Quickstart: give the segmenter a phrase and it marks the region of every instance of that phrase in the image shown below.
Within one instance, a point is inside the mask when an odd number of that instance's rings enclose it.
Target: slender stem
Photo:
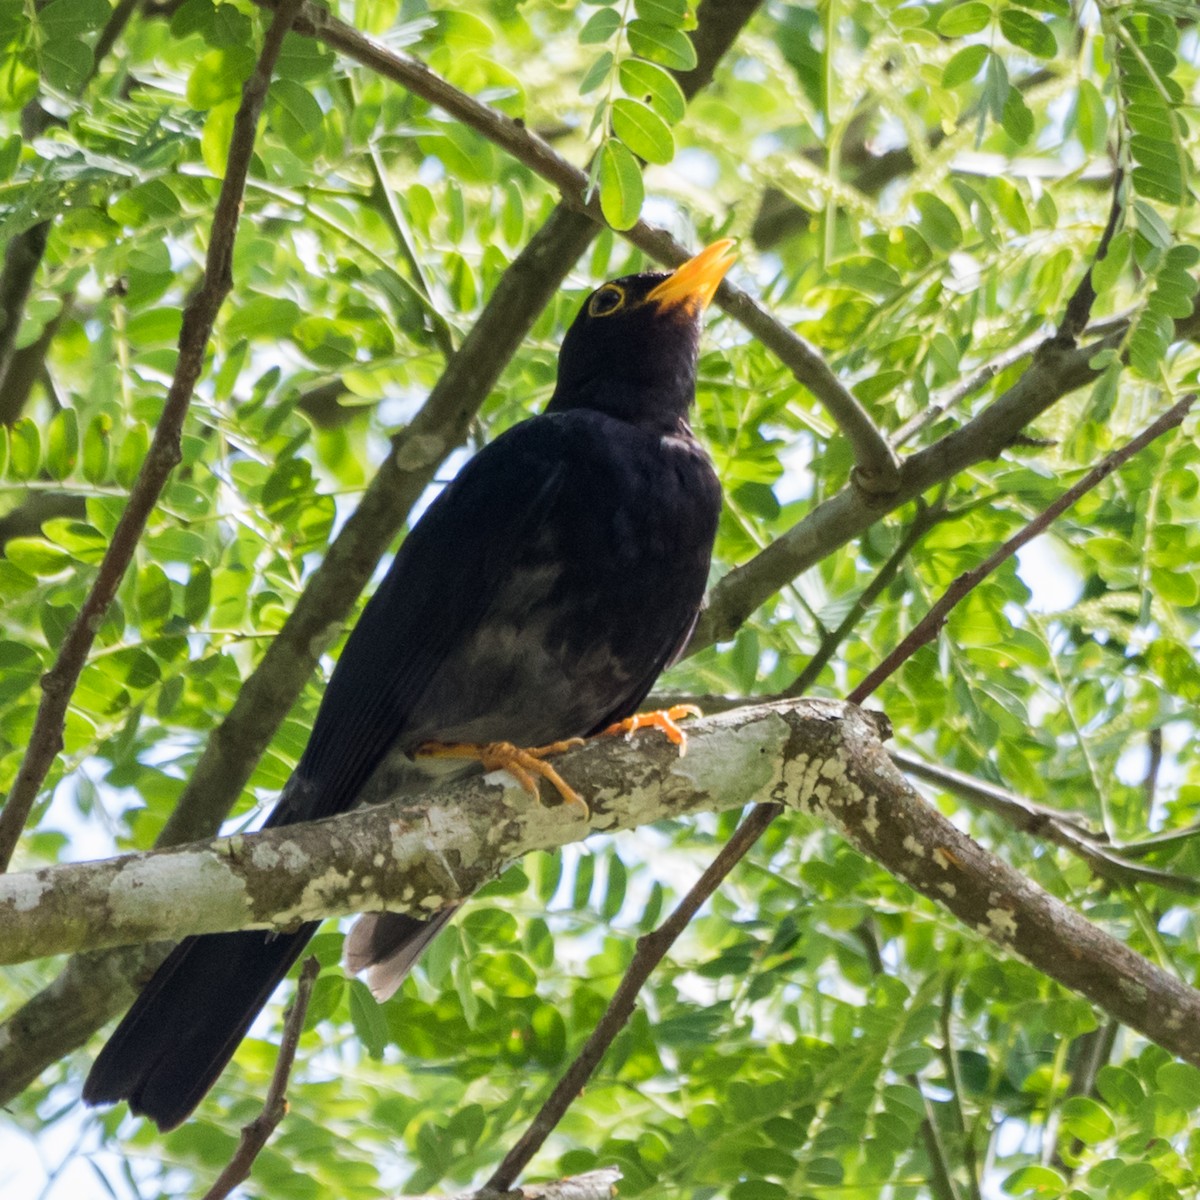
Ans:
[[[826,664],[853,630],[864,613],[881,593],[890,585],[905,560],[926,532],[946,516],[944,510],[929,507],[922,504],[916,516],[892,554],[861,593],[837,628],[823,637],[817,649],[793,683],[781,692],[777,698],[795,698],[805,694],[816,680]]]
[[[232,1158],[205,1194],[202,1200],[223,1200],[248,1177],[256,1158],[288,1111],[286,1092],[313,987],[321,968],[317,957],[309,956],[302,967],[294,1000],[288,1012],[279,1052],[269,1089],[260,1114],[242,1128],[240,1142]]]

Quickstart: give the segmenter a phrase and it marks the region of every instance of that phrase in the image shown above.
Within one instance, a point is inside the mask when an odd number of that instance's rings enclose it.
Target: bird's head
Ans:
[[[605,283],[589,295],[565,337],[560,352],[556,390],[546,411],[550,412],[578,408],[594,409],[635,424],[671,429],[685,416],[694,398],[696,368],[702,315],[735,258],[730,239],[719,240],[669,274],[648,273],[626,276]]]

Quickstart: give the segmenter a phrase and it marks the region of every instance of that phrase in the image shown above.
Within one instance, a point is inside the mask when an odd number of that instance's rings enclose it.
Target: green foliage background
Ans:
[[[1108,219],[1114,162],[1128,170],[1120,229],[1095,277],[1097,319],[1130,314],[1130,331],[1097,383],[1062,400],[999,459],[963,473],[787,584],[725,644],[691,657],[664,681],[674,692],[761,695],[787,688],[918,520],[930,524],[809,691],[844,696],[946,588],[1095,462],[1198,381],[1193,317],[1200,228],[1194,197],[1200,48],[1194,5],[1167,0],[766,3],[687,111],[670,69],[688,69],[696,16],[679,0],[618,0],[611,4],[346,0],[335,12],[540,133],[591,175],[612,225],[643,215],[696,245],[726,234],[742,240],[736,279],[817,346],[903,451],[930,444],[994,402],[1061,316]],[[175,471],[85,670],[22,867],[152,843],[205,741],[291,609],[325,546],[510,262],[559,199],[549,185],[440,111],[306,37],[290,36],[272,84],[242,215],[233,278]],[[623,1194],[749,1200],[941,1196],[1189,1197],[1200,1189],[1200,1075],[985,942],[813,823],[788,815],[690,928],[596,1076],[534,1165],[548,1177],[616,1163]],[[54,515],[7,536],[0,565],[0,788],[10,788],[32,728],[40,678],[85,592],[146,450],[173,366],[182,305],[199,275],[232,120],[265,20],[251,4],[194,0],[139,9],[99,63],[90,49],[112,15],[105,0],[0,1],[0,243],[50,218],[49,245],[17,334],[19,348],[45,343],[45,368],[0,433],[0,515],[52,500]],[[442,937],[396,999],[381,1007],[337,966],[341,936],[331,926],[314,945],[324,964],[281,1131],[257,1162],[249,1196],[363,1198],[467,1185],[493,1168],[597,1020],[635,946],[731,831],[732,817],[657,828],[516,865]],[[1152,447],[1058,523],[1041,552],[997,572],[878,694],[904,750],[1009,789],[1103,832],[1131,860],[1199,877],[1200,456],[1190,424]],[[743,563],[848,481],[852,455],[825,411],[766,350],[719,317],[709,324],[696,420],[727,491],[715,572]],[[225,1162],[266,1089],[283,995],[193,1122],[163,1138],[117,1111],[81,1118],[76,1097],[88,1055],[70,1054],[6,1111],[10,1145],[42,1144],[74,1195],[198,1195]],[[1110,882],[1064,851],[934,787],[928,793],[970,832],[1090,918],[1192,983],[1200,972],[1197,890]],[[489,397],[471,436],[478,445],[549,398],[560,331],[597,281],[648,265],[617,234],[603,231]],[[314,678],[257,767],[234,816],[240,825],[269,803],[299,756],[322,689]],[[56,974],[44,961],[4,973],[0,1003],[13,1010]]]

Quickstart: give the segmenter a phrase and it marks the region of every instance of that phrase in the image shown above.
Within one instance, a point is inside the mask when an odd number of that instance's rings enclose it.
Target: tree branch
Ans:
[[[814,700],[744,709],[694,724],[686,759],[663,739],[597,739],[562,758],[562,769],[594,807],[590,825],[536,804],[501,772],[417,799],[369,808],[338,817],[167,851],[48,868],[0,879],[0,961],[56,951],[94,939],[101,943],[236,927],[286,927],[309,917],[384,906],[423,913],[469,894],[522,853],[578,841],[590,830],[610,832],[690,812],[724,810],[761,796],[758,813],[792,807],[835,826],[856,848],[1006,951],[1013,953],[1185,1060],[1200,1065],[1200,993],[1135,952],[978,845],[920,798],[891,761],[880,740],[883,719],[844,703]]]
[[[696,812],[742,807],[776,786],[788,727],[771,708],[736,711],[694,728],[685,759],[662,738],[600,739],[556,762],[593,807],[590,823],[533,802],[509,774],[500,771],[456,787],[432,790],[408,804],[364,807],[347,816],[91,862],[64,864],[0,878],[0,964],[37,957],[238,928],[288,929],[302,921],[383,908],[423,915],[469,896],[522,855],[579,841],[594,831],[614,832]],[[796,711],[810,753],[816,754],[845,706],[816,702]]]
[[[15,350],[15,343],[30,290],[45,249],[50,223],[42,221],[19,233],[10,240],[5,250],[3,267],[0,271],[0,389],[3,388]],[[19,411],[9,414],[5,404],[6,425],[20,415]]]
[[[211,237],[202,284],[184,310],[176,370],[151,445],[86,599],[64,638],[54,665],[42,680],[42,696],[32,733],[12,790],[0,816],[0,871],[6,870],[39,791],[62,745],[65,713],[101,621],[116,592],[165,483],[181,456],[182,427],[218,310],[232,286],[231,263],[242,196],[250,162],[258,120],[279,50],[301,0],[283,0],[268,30],[256,68],[244,86],[242,102],[235,117],[226,170],[213,220]]]
[[[1122,851],[1105,844],[1105,835],[1077,823],[1067,814],[1024,798],[997,786],[943,766],[932,764],[905,752],[893,751],[890,757],[904,772],[969,801],[999,816],[1015,829],[1047,840],[1070,851],[1089,864],[1098,876],[1120,885],[1149,884],[1187,895],[1200,896],[1200,879],[1158,868],[1144,866],[1126,857]]]

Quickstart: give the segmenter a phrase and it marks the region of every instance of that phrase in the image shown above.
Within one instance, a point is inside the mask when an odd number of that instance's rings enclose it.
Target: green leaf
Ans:
[[[286,79],[277,79],[272,83],[268,96],[268,117],[270,125],[290,151],[310,162],[324,150],[324,116],[321,107],[309,89],[294,81]]]
[[[687,0],[633,0],[638,18],[669,27],[680,28],[684,26],[688,10]]]
[[[1034,1165],[1024,1167],[1012,1173],[1001,1182],[1001,1187],[1007,1194],[1015,1196],[1053,1197],[1061,1196],[1068,1184],[1060,1173],[1048,1167]]]
[[[590,854],[581,854],[577,861],[575,877],[573,882],[572,897],[572,907],[577,910],[582,910],[588,907],[594,878],[595,866],[595,857]]]
[[[479,975],[480,982],[491,989],[500,996],[517,998],[536,995],[537,975],[524,957],[514,952],[503,952],[498,954],[481,956]]]
[[[1034,117],[1017,88],[1010,88],[1004,102],[1003,112],[1001,120],[1006,133],[1020,145],[1024,145],[1032,135],[1034,127]]]
[[[639,166],[631,151],[621,141],[611,138],[605,141],[600,151],[598,180],[601,209],[605,218],[612,227],[619,230],[627,229],[634,225],[639,217],[644,197],[644,187]]]
[[[93,60],[92,51],[86,44],[69,37],[50,40],[41,49],[42,71],[47,81],[53,86],[69,92],[75,92],[82,88],[92,68]]]
[[[133,485],[142,466],[149,448],[150,440],[149,428],[145,422],[136,422],[128,428],[119,448],[116,464],[116,477],[121,486],[127,489]]]
[[[603,920],[611,922],[619,912],[624,902],[627,882],[627,870],[621,858],[614,852],[608,860],[606,888],[605,894],[601,907],[601,916]]]
[[[944,37],[955,38],[976,34],[988,27],[992,19],[992,8],[981,0],[967,0],[967,2],[953,5],[942,14],[937,23],[937,32]]]
[[[676,70],[692,70],[697,64],[695,48],[686,34],[675,28],[639,18],[630,23],[626,31],[631,50],[641,58],[657,62]]]
[[[670,73],[654,63],[637,59],[624,59],[619,68],[619,79],[623,89],[629,97],[650,105],[666,122],[673,124],[682,119],[686,110],[686,99],[678,83]]]
[[[729,1192],[730,1200],[788,1200],[789,1195],[788,1190],[779,1184],[764,1180],[751,1179],[738,1182]]]
[[[210,51],[201,57],[193,68],[188,80],[186,93],[188,102],[193,108],[204,111],[230,101],[239,101],[243,85],[255,64],[255,55],[251,47],[243,45],[227,47]]]
[[[962,228],[952,209],[938,196],[929,192],[919,192],[914,196],[913,201],[920,214],[920,231],[930,244],[944,251],[954,250],[961,244],[963,236]]]
[[[201,152],[204,163],[213,176],[219,179],[223,178],[227,163],[235,116],[239,107],[239,101],[231,100],[215,106],[210,110],[206,119],[201,137]]]
[[[302,312],[298,304],[291,299],[264,295],[251,295],[232,312],[224,326],[225,336],[232,340],[244,338],[265,338],[273,341],[289,336],[302,317]]]
[[[389,1040],[389,1032],[382,1006],[376,1002],[366,985],[358,979],[348,980],[349,995],[349,1014],[356,1033],[370,1057],[378,1061],[382,1058],[384,1050]]]
[[[41,435],[37,424],[31,417],[21,417],[9,428],[9,473],[11,478],[22,481],[33,478],[39,471],[41,464]]]
[[[110,18],[111,10],[105,0],[53,0],[37,12],[36,21],[48,38],[57,39],[71,38],[100,27]]]
[[[1078,86],[1075,110],[1075,129],[1082,145],[1090,153],[1096,155],[1104,153],[1108,138],[1108,113],[1103,99],[1095,85],[1090,80],[1082,79]]]
[[[584,45],[606,43],[621,26],[620,14],[613,8],[598,8],[589,18],[579,33],[579,42]]]
[[[54,576],[74,567],[71,557],[58,547],[42,538],[26,537],[15,537],[8,540],[4,546],[5,556],[9,562],[32,575],[41,577]]]
[[[948,61],[943,71],[942,82],[944,87],[953,87],[972,79],[977,75],[991,52],[985,45],[973,44],[962,48]]]
[[[1160,1067],[1156,1073],[1155,1080],[1162,1092],[1181,1108],[1190,1113],[1200,1109],[1200,1070],[1189,1064],[1181,1062],[1169,1062]]]
[[[79,452],[79,438],[77,417],[74,408],[64,408],[54,415],[50,422],[47,439],[46,470],[56,480],[63,480],[74,470]]]
[[[172,603],[172,595],[170,581],[160,566],[155,563],[149,563],[137,573],[136,601],[139,619],[148,625],[161,625],[170,614]]]
[[[1002,34],[1011,43],[1039,58],[1053,58],[1057,52],[1057,46],[1053,33],[1049,26],[1030,14],[1019,9],[1011,8],[1000,13],[999,23]]]
[[[1063,1131],[1087,1145],[1096,1145],[1115,1136],[1115,1125],[1109,1112],[1094,1100],[1083,1096],[1074,1096],[1064,1101],[1060,1111]]]
[[[192,566],[184,591],[183,600],[183,615],[190,624],[195,625],[201,622],[208,613],[212,600],[213,581],[211,568],[205,562],[196,562]]]
[[[669,128],[662,118],[645,105],[637,101],[621,98],[614,102],[612,108],[612,127],[617,137],[637,155],[649,162],[661,164],[669,163],[674,155],[674,140]]]
[[[579,88],[580,95],[586,95],[595,90],[608,80],[614,61],[613,51],[605,50],[591,66],[580,83]]]

